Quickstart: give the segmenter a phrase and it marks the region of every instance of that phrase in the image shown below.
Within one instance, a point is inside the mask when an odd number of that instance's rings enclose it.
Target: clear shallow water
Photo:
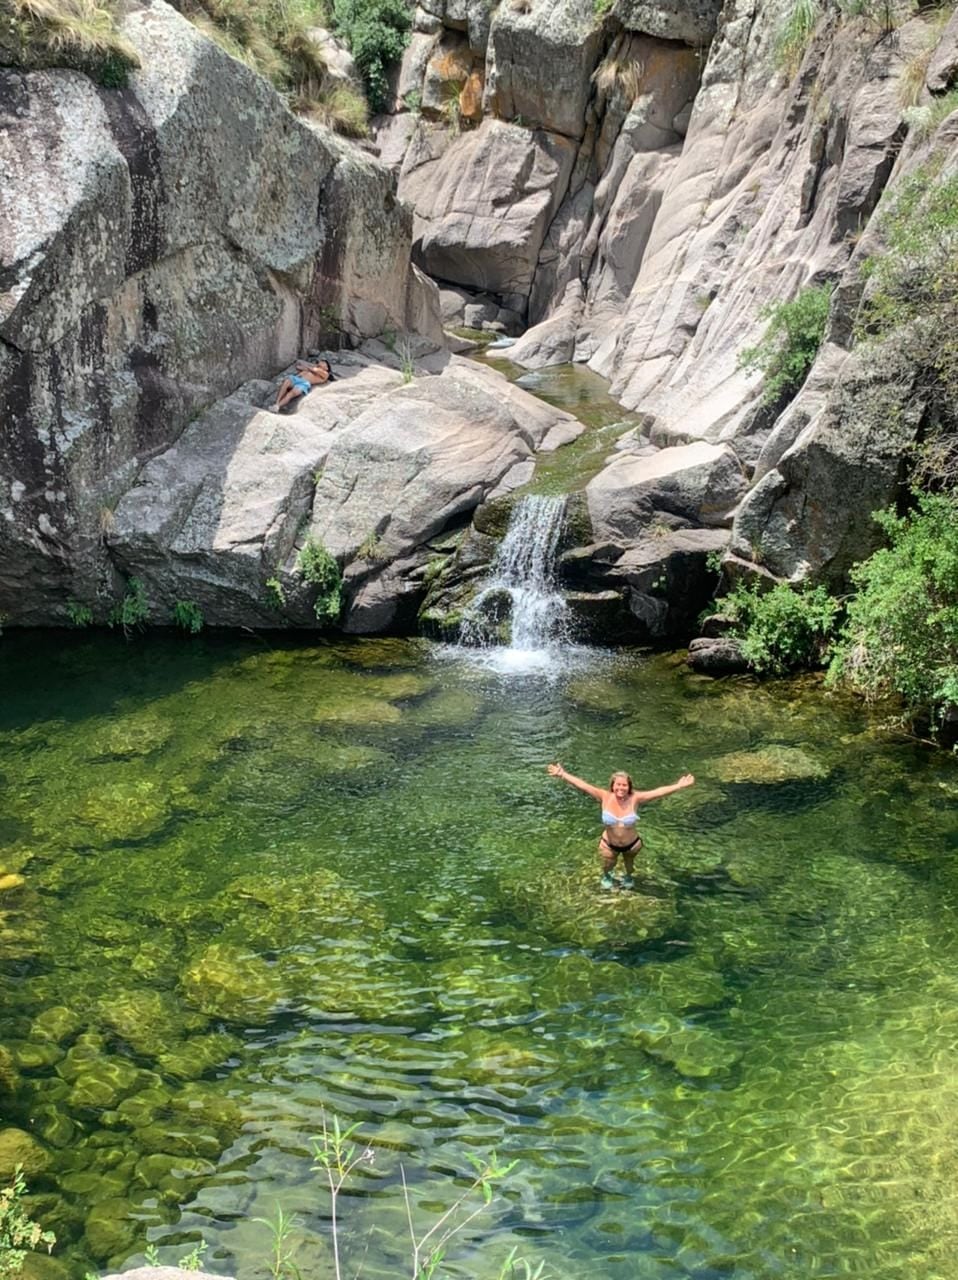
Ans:
[[[148,1239],[172,1262],[204,1238],[207,1268],[248,1278],[267,1275],[268,1234],[253,1218],[298,1212],[303,1275],[329,1275],[327,1205],[309,1147],[326,1111],[356,1123],[375,1154],[341,1207],[349,1275],[407,1274],[401,1163],[419,1223],[427,1224],[467,1185],[469,1154],[519,1159],[500,1200],[474,1221],[449,1258],[448,1274],[493,1280],[512,1245],[559,1276],[657,1280],[868,1275],[914,1280],[956,1276],[958,1143],[958,829],[954,762],[871,734],[859,711],[796,684],[707,683],[664,656],[584,654],[549,681],[415,642],[373,641],[322,647],[245,641],[5,637],[2,648],[0,869],[24,881],[0,891],[0,955],[5,991],[0,1031],[4,1123],[34,1135],[33,1207],[59,1235],[60,1276],[139,1260]],[[543,772],[554,757],[596,782],[625,765],[648,787],[694,770],[697,787],[645,811],[641,895],[598,895],[595,806]]]

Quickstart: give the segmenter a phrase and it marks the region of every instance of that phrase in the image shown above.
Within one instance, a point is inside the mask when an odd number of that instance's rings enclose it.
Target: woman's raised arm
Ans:
[[[633,793],[637,804],[641,804],[653,800],[664,797],[694,784],[695,780],[693,774],[685,774],[676,783],[648,791],[637,791]]]
[[[604,796],[604,791],[569,773],[558,763],[554,763],[547,766],[547,771],[552,777],[557,777],[601,803]]]

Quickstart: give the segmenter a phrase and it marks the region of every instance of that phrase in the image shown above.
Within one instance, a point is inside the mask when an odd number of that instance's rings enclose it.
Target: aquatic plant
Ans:
[[[272,1280],[301,1280],[301,1273],[293,1261],[294,1251],[289,1242],[299,1224],[298,1215],[285,1213],[281,1205],[277,1203],[274,1218],[254,1217],[253,1222],[268,1228],[272,1243],[271,1254],[267,1264]]]
[[[493,1152],[489,1157],[466,1156],[476,1172],[470,1184],[427,1229],[421,1232],[416,1228],[404,1166],[399,1166],[411,1248],[411,1280],[432,1280],[452,1241],[494,1200],[494,1189],[514,1168],[517,1161],[502,1164]],[[340,1235],[339,1199],[350,1177],[363,1165],[371,1165],[376,1157],[371,1145],[360,1148],[352,1139],[360,1127],[359,1122],[343,1130],[337,1115],[329,1122],[324,1111],[322,1133],[313,1139],[314,1170],[325,1172],[330,1199],[330,1215],[335,1280],[342,1280],[343,1272]],[[514,1249],[506,1264],[513,1275],[517,1266]],[[470,1202],[477,1191],[483,1203],[471,1209]],[[536,1275],[527,1267],[526,1275]],[[508,1273],[504,1267],[501,1276]]]
[[[49,1254],[57,1239],[53,1232],[43,1230],[39,1224],[31,1220],[23,1203],[27,1190],[22,1165],[18,1164],[15,1169],[12,1181],[0,1191],[0,1280],[19,1275],[28,1253],[37,1250],[38,1246],[45,1246]]]

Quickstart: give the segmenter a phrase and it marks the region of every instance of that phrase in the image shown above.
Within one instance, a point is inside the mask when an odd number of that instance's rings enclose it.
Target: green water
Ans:
[[[421,1230],[468,1185],[470,1155],[518,1160],[499,1199],[467,1225],[441,1274],[493,1280],[512,1246],[557,1277],[612,1280],[868,1276],[920,1280],[957,1275],[958,1067],[958,828],[954,761],[873,732],[857,708],[824,699],[814,687],[702,681],[668,657],[595,654],[552,678],[499,674],[423,642],[373,641],[315,647],[253,640],[6,636],[2,642],[0,870],[24,880],[0,891],[0,962],[4,978],[0,1071],[4,1124],[30,1133],[32,1208],[60,1238],[47,1278],[141,1261],[148,1240],[171,1262],[207,1241],[206,1268],[247,1278],[267,1276],[268,1231],[253,1218],[298,1213],[297,1260],[309,1280],[330,1276],[328,1203],[310,1149],[325,1112],[354,1124],[375,1155],[353,1178],[339,1210],[349,1275],[408,1275],[401,1165]],[[696,787],[646,809],[638,896],[597,894],[595,804],[544,774],[552,757],[597,782],[624,765],[648,788],[694,770]]]
[[[569,364],[550,366],[533,372],[509,362],[507,350],[502,352],[483,352],[473,358],[498,370],[540,399],[577,417],[585,425],[585,430],[576,441],[550,454],[542,454],[537,459],[535,475],[530,483],[519,492],[552,495],[569,494],[582,488],[603,468],[614,450],[615,442],[628,432],[641,430],[644,419],[642,414],[626,410],[608,394],[608,381],[584,366]]]

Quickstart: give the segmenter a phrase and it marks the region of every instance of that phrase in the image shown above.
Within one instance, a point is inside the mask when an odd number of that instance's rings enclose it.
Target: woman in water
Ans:
[[[559,778],[598,801],[601,805],[603,830],[598,849],[603,868],[600,884],[603,889],[609,890],[618,887],[627,890],[634,890],[633,866],[635,858],[642,846],[642,840],[637,831],[638,806],[693,785],[694,777],[690,774],[683,775],[676,783],[648,791],[637,791],[629,774],[621,771],[613,774],[607,791],[596,787],[566,772],[560,763],[548,765],[548,774]],[[618,881],[612,874],[620,853],[623,859],[626,874]]]

